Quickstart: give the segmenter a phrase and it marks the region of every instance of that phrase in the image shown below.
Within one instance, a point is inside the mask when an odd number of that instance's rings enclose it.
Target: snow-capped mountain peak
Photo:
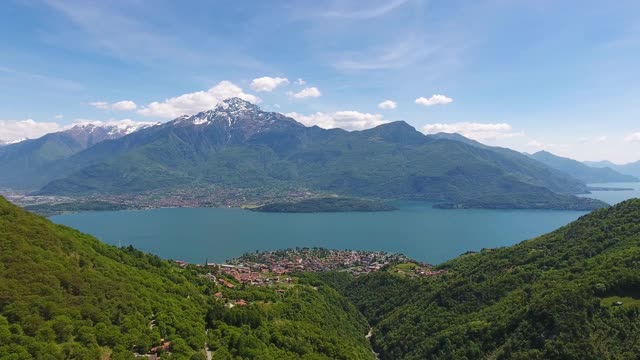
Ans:
[[[194,115],[184,115],[174,120],[177,123],[183,123],[197,125],[205,125],[215,123],[226,123],[229,127],[233,126],[237,119],[241,118],[258,120],[265,117],[267,113],[263,112],[258,106],[249,102],[236,97],[225,100],[219,103],[211,110],[201,112]]]

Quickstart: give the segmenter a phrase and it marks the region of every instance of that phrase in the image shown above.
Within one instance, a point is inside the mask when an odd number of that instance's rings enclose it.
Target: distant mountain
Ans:
[[[407,198],[457,202],[477,198],[490,199],[496,195],[511,194],[516,197],[550,191],[561,194],[575,194],[587,191],[584,183],[510,149],[480,147],[453,140],[425,136],[404,122],[392,122],[367,130],[350,132],[340,129],[325,130],[316,126],[307,127],[279,113],[267,112],[248,102],[235,98],[221,103],[212,110],[189,116],[183,116],[164,124],[144,129],[114,140],[104,141],[62,160],[41,167],[38,172],[52,180],[41,189],[40,194],[122,194],[189,187],[199,184],[212,184],[232,188],[251,188],[281,185],[292,185],[345,195],[386,198]],[[526,205],[527,201],[519,201],[513,202]]]
[[[0,148],[0,186],[19,188],[29,188],[42,183],[47,176],[40,173],[41,168],[57,160],[63,159],[105,140],[115,139],[132,133],[143,128],[150,126],[150,124],[125,124],[100,126],[92,124],[79,124],[67,130],[48,134],[36,139],[29,139],[4,146]]]
[[[592,167],[599,168],[608,167],[617,171],[624,174],[628,174],[640,178],[640,161],[638,161],[621,165],[613,163],[609,161],[604,161],[594,162],[586,161],[585,164]]]
[[[18,143],[22,141],[27,140],[26,138],[22,138],[20,139],[15,140],[11,141],[8,141],[0,140],[0,147],[9,145]]]
[[[623,174],[609,167],[605,167],[597,168],[588,166],[578,161],[571,159],[558,156],[546,151],[540,151],[529,156],[551,167],[565,172],[575,178],[587,183],[627,182],[636,182],[640,180],[633,176]]]
[[[489,146],[481,143],[475,140],[470,139],[460,134],[456,133],[450,133],[440,132],[438,133],[425,135],[429,138],[434,139],[443,139],[457,141],[462,142],[466,144],[482,148],[492,148]]]

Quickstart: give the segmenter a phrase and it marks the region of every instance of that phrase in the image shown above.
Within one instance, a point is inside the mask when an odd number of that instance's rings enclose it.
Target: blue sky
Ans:
[[[583,160],[611,160],[622,163],[640,159],[640,70],[640,2],[620,0],[611,2],[526,0],[430,1],[423,0],[319,1],[117,1],[7,0],[0,15],[0,141],[33,136],[65,128],[78,121],[166,121],[182,113],[211,108],[225,96],[239,96],[258,103],[264,109],[286,113],[307,124],[360,129],[395,120],[404,120],[424,132],[456,131],[489,144],[505,146],[532,153],[542,149]]]

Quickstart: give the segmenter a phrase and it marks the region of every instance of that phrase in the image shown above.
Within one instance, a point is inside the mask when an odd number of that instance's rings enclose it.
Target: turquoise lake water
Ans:
[[[91,212],[53,216],[53,222],[67,225],[93,235],[109,244],[131,245],[166,258],[202,263],[206,260],[219,262],[238,256],[245,252],[293,247],[322,247],[340,249],[378,250],[403,253],[415,259],[435,264],[448,260],[470,250],[476,251],[486,247],[507,246],[554,230],[576,219],[586,212],[539,210],[434,210],[428,202],[400,202],[395,204],[401,209],[395,212],[295,214],[250,212],[240,209],[212,208],[175,208],[140,211]],[[631,192],[600,192],[590,195],[612,203],[638,196],[638,184],[624,184],[635,189]]]

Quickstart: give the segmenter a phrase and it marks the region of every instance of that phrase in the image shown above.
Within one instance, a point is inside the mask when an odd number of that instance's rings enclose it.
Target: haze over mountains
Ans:
[[[587,183],[629,182],[635,182],[639,181],[637,177],[613,170],[610,166],[596,167],[592,167],[575,160],[558,156],[546,151],[539,151],[529,156],[553,168],[563,171],[580,180]]]
[[[616,164],[609,161],[601,161],[595,162],[589,161],[585,162],[586,165],[599,168],[607,167],[623,173],[632,175],[636,177],[640,177],[640,160],[638,161],[625,164]]]

